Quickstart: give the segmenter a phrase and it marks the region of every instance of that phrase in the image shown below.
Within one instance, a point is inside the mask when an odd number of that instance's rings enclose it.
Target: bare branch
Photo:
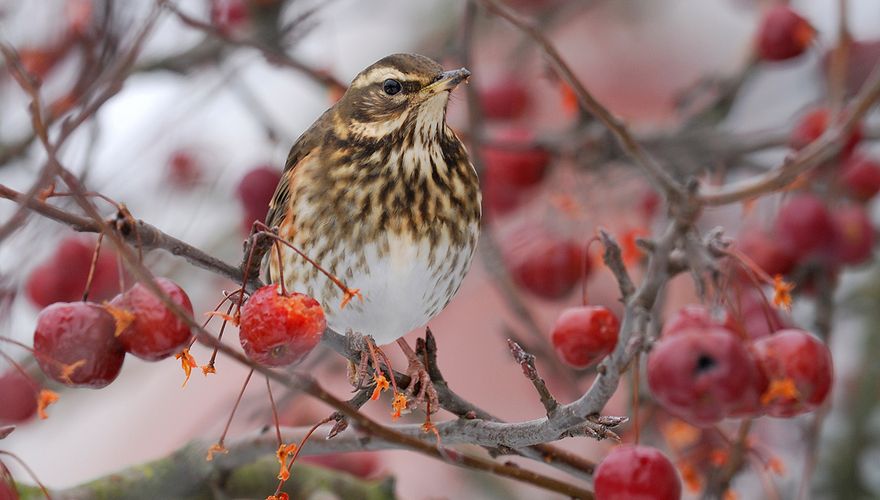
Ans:
[[[535,356],[524,351],[520,345],[511,339],[508,339],[508,345],[514,358],[521,366],[524,375],[531,381],[539,395],[548,416],[552,414],[558,406],[558,402],[550,392],[545,383],[538,373],[535,364]]]

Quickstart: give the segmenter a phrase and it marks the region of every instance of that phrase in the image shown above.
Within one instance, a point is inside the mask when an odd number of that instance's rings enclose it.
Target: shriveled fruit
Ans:
[[[778,332],[771,336],[759,340],[754,343],[755,354],[760,366],[769,381],[769,386],[762,396],[761,402],[767,414],[778,417],[790,417],[813,410],[822,404],[830,393],[833,379],[833,365],[830,351],[825,344],[805,331],[797,329],[786,329]]]
[[[125,352],[122,345],[115,336],[115,323],[113,317],[100,306],[84,302],[55,303],[42,310],[38,316],[33,345],[35,358],[43,372],[51,378],[68,386],[79,387],[100,388],[109,384],[118,376],[123,363]]]
[[[109,306],[131,314],[129,324],[119,333],[119,339],[126,351],[140,358],[150,361],[155,361],[165,358],[178,352],[189,343],[192,337],[192,331],[188,324],[170,309],[151,291],[141,283],[137,283],[129,290],[113,299]],[[190,299],[184,290],[171,280],[156,277],[156,282],[172,301],[192,316],[193,308]]]
[[[326,327],[326,319],[322,308],[316,300],[306,295],[294,292],[282,296],[279,285],[268,285],[257,290],[247,301],[241,311],[240,326],[240,342],[246,354],[255,361],[266,366],[285,366],[302,360],[318,343]]]
[[[759,26],[757,38],[757,47],[759,55],[762,59],[769,61],[780,61],[790,59],[801,55],[809,46],[815,38],[816,31],[809,22],[789,6],[785,5],[776,5],[766,10]]]
[[[614,348],[617,342],[620,326],[617,317],[608,308],[601,306],[579,306],[565,309],[556,321],[551,334],[551,341],[559,358],[567,364],[576,368],[584,368],[596,362],[610,353]]]
[[[597,467],[595,471],[595,492],[597,500],[678,500],[681,496],[681,481],[675,468],[668,458],[658,449],[646,446],[625,444],[613,448]]]
[[[742,407],[754,406],[762,392],[760,372],[754,359],[742,340],[729,330],[717,327],[708,329],[696,328],[663,338],[657,342],[648,357],[647,371],[649,387],[658,402],[671,413],[696,425],[712,425]]]
[[[37,395],[39,391],[39,386],[31,377],[21,373],[18,369],[11,368],[0,377],[0,415],[0,425],[23,423],[33,417],[37,411]]]

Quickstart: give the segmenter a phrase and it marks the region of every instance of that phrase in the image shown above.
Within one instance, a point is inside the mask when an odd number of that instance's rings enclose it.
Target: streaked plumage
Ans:
[[[415,54],[394,54],[361,71],[342,98],[326,112],[294,143],[268,214],[267,224],[280,227],[280,235],[351,287],[360,289],[364,301],[354,300],[341,310],[343,292],[321,273],[289,249],[284,249],[283,268],[286,287],[314,296],[325,308],[329,325],[340,333],[349,330],[373,336],[378,344],[388,343],[424,324],[442,310],[457,291],[470,265],[479,233],[480,199],[478,180],[464,147],[445,122],[449,92],[469,74],[464,70],[444,73],[436,62]],[[280,281],[277,255],[273,252],[269,258],[270,280]],[[386,91],[389,79],[400,83],[400,91],[390,96]]]

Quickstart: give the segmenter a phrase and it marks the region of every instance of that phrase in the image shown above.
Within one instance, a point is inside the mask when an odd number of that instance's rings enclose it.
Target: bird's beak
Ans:
[[[438,93],[442,91],[451,91],[460,83],[467,80],[471,74],[470,71],[464,68],[454,70],[446,71],[439,74],[432,83],[425,88],[425,90],[431,93]]]

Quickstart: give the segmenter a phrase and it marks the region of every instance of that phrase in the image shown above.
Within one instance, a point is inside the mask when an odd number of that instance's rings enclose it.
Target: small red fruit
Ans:
[[[767,61],[780,61],[790,59],[798,56],[805,52],[815,38],[816,31],[809,22],[787,5],[777,5],[770,8],[765,12],[758,31],[757,42],[757,47],[760,57]]]
[[[102,388],[115,380],[121,369],[125,353],[121,343],[115,336],[115,323],[113,317],[100,306],[85,302],[73,302],[71,303],[55,303],[42,310],[38,316],[33,344],[35,357],[42,371],[52,379],[72,387]]]
[[[618,319],[608,308],[601,306],[579,306],[565,309],[557,319],[552,330],[551,339],[557,354],[566,364],[576,368],[584,368],[596,362],[612,352],[617,342],[620,327]]]
[[[246,0],[211,0],[210,17],[213,24],[222,31],[229,32],[240,28],[249,18],[248,6]]]
[[[830,393],[833,377],[833,365],[830,351],[825,344],[805,331],[796,329],[786,329],[778,332],[771,336],[759,340],[754,343],[755,352],[760,366],[770,382],[770,386],[762,397],[762,403],[768,415],[778,417],[790,417],[813,410],[822,404]],[[793,384],[794,391],[772,390],[774,386],[785,387],[785,383]]]
[[[824,254],[830,247],[835,233],[833,221],[827,207],[823,201],[815,195],[805,193],[794,196],[782,206],[777,216],[775,227],[777,236],[781,239],[781,243],[798,259],[810,257],[818,254]]]
[[[237,188],[237,195],[244,209],[243,228],[248,233],[255,221],[265,222],[265,218],[267,214],[270,201],[281,178],[281,172],[277,169],[267,166],[260,166],[249,171],[240,181]]]
[[[0,376],[0,402],[0,425],[17,424],[22,423],[32,418],[37,413],[37,395],[39,391],[39,386],[35,381],[18,370],[13,368]]]
[[[785,275],[791,272],[797,264],[796,256],[775,236],[766,231],[758,229],[748,229],[737,238],[736,247],[766,273],[771,276],[779,274]],[[751,272],[739,267],[738,273],[745,278],[748,283],[747,273]]]
[[[875,239],[875,231],[865,207],[853,205],[836,208],[832,214],[837,232],[832,251],[833,260],[843,265],[856,265],[864,263],[871,258]]]
[[[561,239],[546,235],[539,229],[523,229],[516,235],[514,244],[506,250],[507,261],[511,269],[514,280],[518,285],[540,297],[553,300],[564,297],[584,278],[589,274],[589,264],[586,260],[583,247],[574,241]]]
[[[880,163],[874,158],[860,154],[856,154],[846,160],[841,169],[841,176],[840,181],[849,196],[861,202],[866,202],[872,199],[880,190]]]
[[[596,500],[679,500],[681,496],[681,481],[675,468],[668,458],[660,451],[652,447],[637,445],[619,445],[611,450],[594,471]]]
[[[28,278],[26,285],[27,294],[33,304],[39,307],[44,307],[56,302],[69,302],[82,299],[95,247],[95,239],[70,236],[61,241],[54,254],[46,261],[35,268]],[[119,273],[115,253],[105,245],[102,249],[96,264],[89,297],[91,301],[109,300],[119,288]]]
[[[716,423],[739,408],[755,406],[762,392],[760,372],[755,361],[742,341],[729,330],[717,327],[709,329],[693,329],[680,332],[670,337],[664,337],[656,343],[648,358],[647,370],[649,386],[657,401],[671,413],[696,425],[706,426]]]
[[[318,344],[326,327],[325,315],[319,303],[309,296],[295,292],[285,296],[281,294],[278,285],[268,285],[257,290],[247,301],[241,311],[240,326],[240,342],[246,354],[257,363],[274,367],[290,365],[301,360]]]
[[[540,183],[547,172],[551,157],[549,152],[539,146],[533,144],[534,139],[530,131],[523,129],[510,129],[498,138],[503,144],[485,146],[482,152],[485,165],[485,172],[486,182],[510,189],[522,189],[532,187]]]
[[[204,173],[204,168],[199,159],[194,152],[185,150],[178,150],[173,152],[168,161],[166,175],[169,182],[174,186],[183,189],[191,189],[199,183]]]
[[[110,306],[133,314],[133,319],[118,337],[126,351],[140,358],[150,361],[158,361],[178,352],[189,343],[192,337],[192,331],[188,324],[180,318],[143,284],[137,283],[130,289],[112,300]],[[190,299],[183,289],[169,279],[156,277],[157,284],[174,302],[192,316],[193,308]]]
[[[800,150],[819,138],[828,128],[830,119],[830,110],[826,107],[818,107],[809,111],[801,117],[792,131],[789,141],[789,145],[795,150]],[[854,126],[842,147],[840,153],[840,158],[846,158],[850,156],[863,137],[862,125],[859,123]]]
[[[521,78],[511,77],[501,79],[480,91],[480,98],[481,108],[485,117],[491,120],[508,120],[521,117],[530,105],[529,90],[520,82]]]
[[[871,72],[880,62],[880,39],[873,39],[871,40],[854,40],[848,45],[846,76],[845,81],[846,90],[848,94],[853,95],[859,91],[867,80]],[[835,48],[829,48],[822,57],[822,65],[827,77],[831,71],[832,54]]]

